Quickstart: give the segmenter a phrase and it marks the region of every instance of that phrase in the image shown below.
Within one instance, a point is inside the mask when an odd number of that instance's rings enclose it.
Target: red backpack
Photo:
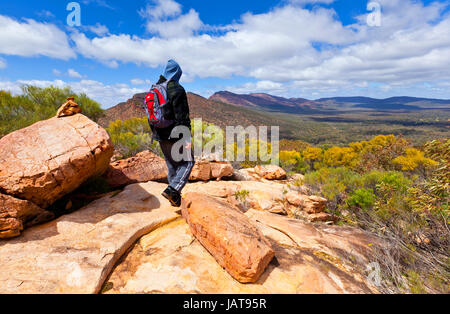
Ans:
[[[145,101],[146,105],[144,107],[146,111],[150,125],[159,128],[165,128],[171,126],[174,122],[173,120],[169,120],[164,118],[163,110],[165,106],[169,105],[169,102],[167,94],[167,86],[170,81],[169,79],[163,83],[153,85],[150,91],[147,95]]]

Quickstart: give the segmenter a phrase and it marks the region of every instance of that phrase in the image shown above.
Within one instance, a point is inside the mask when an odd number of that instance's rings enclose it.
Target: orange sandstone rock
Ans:
[[[113,151],[113,145],[107,132],[97,124],[81,114],[60,118],[55,117],[48,120],[38,122],[26,128],[11,133],[0,139],[0,190],[5,194],[30,201],[42,208],[46,208],[61,197],[73,191],[89,178],[103,173],[108,167]]]
[[[269,242],[263,235],[250,221],[243,213],[235,209],[225,202],[216,199],[200,193],[189,193],[185,196],[185,200],[182,210],[183,216],[188,223],[194,235],[216,260],[232,277],[242,283],[253,283],[257,281],[264,271],[274,256],[274,252]]]

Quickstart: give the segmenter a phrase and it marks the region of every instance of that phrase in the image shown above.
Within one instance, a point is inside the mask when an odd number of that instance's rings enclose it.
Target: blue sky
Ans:
[[[360,95],[381,98],[402,95],[450,99],[450,1],[376,0],[380,13],[380,25],[369,25],[367,14],[376,14],[366,8],[370,1],[342,0],[291,0],[275,1],[263,0],[229,1],[173,0],[126,1],[118,0],[79,0],[81,11],[81,26],[69,27],[66,22],[68,1],[54,0],[0,1],[0,88],[19,93],[21,84],[71,86],[77,92],[84,92],[101,103],[106,108],[128,99],[135,93],[148,90],[151,83],[155,81],[169,58],[175,58],[186,72],[182,82],[186,89],[207,97],[216,91],[227,90],[239,93],[264,92],[287,97],[301,97],[313,99],[322,97]]]

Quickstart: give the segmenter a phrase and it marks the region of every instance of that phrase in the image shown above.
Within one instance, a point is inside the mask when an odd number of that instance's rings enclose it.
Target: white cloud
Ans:
[[[147,5],[145,9],[140,10],[140,15],[146,19],[146,28],[149,33],[156,34],[166,38],[183,37],[191,36],[193,32],[198,30],[204,26],[198,14],[194,9],[190,9],[187,14],[182,14],[182,9],[180,4],[172,0],[155,0],[153,5]]]
[[[54,75],[58,76],[62,75],[61,71],[57,70],[58,69],[53,69],[52,72]]]
[[[132,85],[150,85],[151,83],[151,81],[147,79],[145,80],[140,79],[136,78],[137,79],[133,79],[130,81]]]
[[[180,4],[175,1],[171,0],[154,0],[153,4],[148,4],[145,9],[141,9],[139,12],[142,17],[157,19],[160,19],[169,17],[173,17],[181,14],[182,9]]]
[[[147,39],[124,34],[101,37],[90,39],[80,33],[73,34],[72,38],[76,44],[78,50],[83,56],[115,65],[119,62],[142,64],[153,67],[165,64],[168,58],[172,57],[178,60],[187,74],[203,77],[229,77],[233,75],[247,75],[252,71],[269,66],[279,64],[279,60],[289,60],[293,56],[305,56],[297,59],[296,67],[305,66],[315,62],[317,52],[310,46],[309,41],[325,41],[335,44],[349,42],[352,31],[344,28],[334,17],[333,13],[328,10],[318,10],[311,12],[300,8],[284,7],[265,14],[256,15],[246,14],[243,18],[242,23],[233,25],[234,30],[218,36],[204,34],[179,38],[168,38],[154,37]],[[327,29],[328,33],[322,32]]]
[[[146,27],[149,32],[153,34],[159,34],[160,36],[168,38],[173,37],[187,37],[192,35],[194,31],[199,30],[203,25],[199,17],[199,15],[195,10],[191,9],[187,14],[181,15],[175,19],[169,20],[157,20],[149,21]]]
[[[3,69],[7,67],[7,63],[5,59],[0,57],[0,69]]]
[[[193,10],[183,15],[179,4],[173,1],[157,1],[152,11],[148,7],[141,14],[147,18],[159,22],[150,27],[160,36],[145,38],[124,34],[112,35],[90,39],[79,33],[72,36],[78,52],[84,56],[112,66],[117,66],[121,63],[132,63],[154,67],[164,65],[169,58],[175,58],[182,66],[190,80],[196,77],[212,77],[229,78],[236,75],[248,77],[261,82],[272,82],[300,90],[332,91],[341,88],[368,88],[372,82],[392,86],[399,82],[412,86],[418,82],[450,80],[450,15],[442,13],[449,3],[436,2],[425,5],[421,2],[409,0],[378,0],[382,7],[382,27],[368,27],[365,15],[357,17],[358,23],[344,27],[333,9],[319,7],[313,10],[289,4],[262,14],[246,13],[239,22],[219,27],[221,31],[217,33],[204,31],[216,26],[206,26],[199,20],[197,12]],[[261,90],[262,86],[257,83],[251,83],[240,88],[247,89],[253,88]],[[184,19],[190,14],[195,17],[188,24]],[[276,86],[271,90],[278,91],[284,89]],[[177,32],[183,33],[183,37],[175,37]],[[177,30],[186,28],[185,32]]]
[[[44,88],[50,86],[63,87],[70,86],[75,93],[86,93],[91,98],[99,102],[103,108],[108,108],[126,100],[130,98],[137,93],[145,92],[146,89],[133,88],[126,84],[117,84],[107,85],[101,82],[92,80],[81,80],[77,82],[67,82],[60,80],[49,81],[37,80],[20,80],[16,81],[0,81],[0,90],[5,90],[10,91],[14,94],[22,94],[21,85],[32,85]]]
[[[241,94],[253,93],[258,92],[265,92],[275,94],[286,93],[285,87],[280,83],[269,81],[261,81],[246,83],[241,86],[230,86],[226,87],[226,90],[236,93]]]
[[[151,37],[128,34],[110,34],[106,27],[100,24],[84,29],[96,33],[97,37],[91,38],[81,32],[73,32],[71,36],[77,52],[87,58],[96,60],[108,66],[116,68],[123,63],[132,63],[154,68],[164,65],[169,58],[174,58],[180,63],[184,71],[183,82],[192,81],[198,77],[232,78],[236,76],[248,77],[254,82],[231,88],[249,91],[269,91],[280,94],[329,93],[347,90],[369,89],[376,84],[376,90],[398,91],[425,82],[436,84],[450,81],[450,13],[443,13],[450,3],[438,1],[424,5],[421,1],[409,0],[377,0],[382,6],[381,27],[369,27],[366,22],[367,13],[356,17],[357,22],[351,25],[344,26],[334,10],[318,6],[311,10],[297,4],[314,3],[330,3],[332,0],[286,0],[283,5],[261,14],[245,13],[240,20],[228,25],[205,25],[195,9],[184,8],[174,0],[156,0],[138,13],[145,18],[147,30],[156,36]],[[57,58],[76,57],[68,43],[66,34],[53,25],[27,20],[19,22],[0,15],[0,41],[7,44],[0,46],[0,54],[33,55],[46,55]],[[136,86],[145,85],[147,81],[136,79],[129,82]],[[15,29],[19,29],[20,40],[4,34],[14,34]],[[26,40],[29,34],[38,39],[30,45]]]
[[[98,36],[103,36],[108,34],[109,33],[109,29],[106,26],[99,23],[96,23],[96,25],[90,26],[83,26],[83,29],[87,30],[97,35]]]
[[[82,75],[78,73],[78,72],[73,69],[69,69],[67,74],[68,74],[69,77],[74,78],[82,78]]]
[[[45,23],[40,23],[30,19],[25,19],[23,23],[6,16],[0,15],[0,54],[22,56],[26,57],[37,56],[45,56],[53,58],[67,60],[76,57],[69,44],[68,37],[64,32],[54,25]]]

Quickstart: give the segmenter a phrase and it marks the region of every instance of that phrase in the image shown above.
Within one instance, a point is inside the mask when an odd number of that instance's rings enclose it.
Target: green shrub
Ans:
[[[242,190],[236,191],[234,195],[237,200],[244,203],[246,202],[249,195],[249,191],[244,189]]]
[[[43,120],[48,119],[56,115],[58,108],[65,102],[67,98],[73,96],[83,111],[83,114],[95,121],[103,115],[103,111],[100,104],[89,98],[84,94],[76,94],[68,87],[62,88],[54,87],[42,88],[34,86],[22,86],[23,94],[18,96],[13,96],[8,92],[0,91],[0,137],[19,129],[29,126],[34,123]]]
[[[161,156],[162,154],[159,145],[156,141],[152,141],[152,134],[147,119],[143,118],[134,118],[126,121],[118,120],[110,123],[107,130],[115,147],[116,151],[120,154],[120,158],[128,158],[137,154],[145,150],[149,150]]]
[[[352,208],[359,208],[364,210],[368,210],[371,209],[375,202],[376,195],[375,197],[375,195],[371,189],[366,189],[362,188],[364,189],[358,189],[352,193],[346,201],[348,206]]]

